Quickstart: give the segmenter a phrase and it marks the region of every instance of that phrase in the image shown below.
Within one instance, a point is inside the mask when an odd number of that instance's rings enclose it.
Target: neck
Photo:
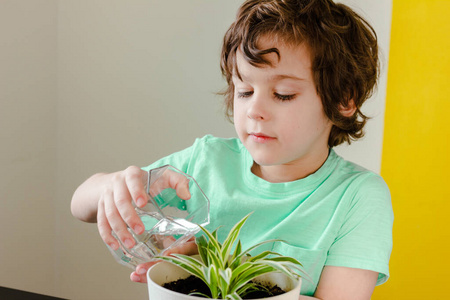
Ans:
[[[329,151],[327,147],[327,151],[318,155],[314,158],[304,159],[300,161],[295,161],[284,164],[276,165],[272,165],[266,166],[260,165],[254,162],[251,169],[252,173],[261,178],[269,182],[276,183],[289,182],[297,180],[302,179],[314,173],[324,164],[328,157]]]

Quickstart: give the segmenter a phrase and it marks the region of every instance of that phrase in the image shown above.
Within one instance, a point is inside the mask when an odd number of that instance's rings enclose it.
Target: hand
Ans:
[[[112,174],[100,196],[97,209],[97,219],[98,229],[101,236],[105,243],[115,250],[119,248],[119,244],[110,231],[114,231],[117,236],[127,248],[131,248],[136,244],[127,227],[131,228],[137,235],[142,234],[145,229],[144,225],[135,210],[132,203],[134,202],[136,206],[140,208],[146,205],[149,199],[146,188],[148,173],[135,166],[131,166],[125,170]],[[189,180],[181,174],[171,170],[168,168],[150,188],[150,194],[155,195],[167,188],[173,188],[181,199],[187,200],[190,198],[189,185]]]
[[[100,235],[105,243],[115,250],[119,248],[119,244],[110,231],[114,231],[118,237],[126,247],[131,248],[136,244],[131,234],[127,228],[127,224],[137,234],[141,234],[145,229],[132,204],[132,200],[139,207],[143,207],[148,201],[149,197],[146,192],[145,187],[148,173],[135,166],[131,166],[125,170],[113,174],[111,179],[106,185],[100,196],[97,212],[97,224]]]
[[[198,254],[198,248],[195,242],[195,238],[194,237],[182,245],[173,248],[166,252],[164,255],[168,256],[172,254],[180,254],[191,255]],[[135,271],[130,274],[131,281],[142,283],[147,283],[147,279],[146,274],[149,268],[160,261],[153,261],[143,264],[137,266]]]

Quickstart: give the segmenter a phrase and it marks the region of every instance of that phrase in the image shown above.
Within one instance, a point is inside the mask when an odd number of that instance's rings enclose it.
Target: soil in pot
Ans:
[[[196,292],[211,296],[208,286],[200,279],[192,275],[184,279],[181,279],[164,284],[163,287],[173,291],[185,294],[195,293]],[[279,295],[286,292],[281,289],[276,285],[272,287],[266,286],[267,290],[260,290],[254,291],[248,294],[244,299],[254,299],[267,298]]]

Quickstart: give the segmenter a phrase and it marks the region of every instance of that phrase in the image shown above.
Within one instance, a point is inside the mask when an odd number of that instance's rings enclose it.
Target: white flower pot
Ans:
[[[191,275],[177,266],[167,262],[160,262],[149,269],[147,273],[147,277],[149,296],[149,300],[183,300],[206,299],[202,298],[178,293],[162,287],[163,284],[169,282],[186,278]],[[272,300],[298,300],[301,286],[301,277],[299,280],[295,280],[281,273],[270,273],[258,277],[254,280],[261,282],[266,282],[277,285],[282,289],[286,291],[284,294],[268,298]]]

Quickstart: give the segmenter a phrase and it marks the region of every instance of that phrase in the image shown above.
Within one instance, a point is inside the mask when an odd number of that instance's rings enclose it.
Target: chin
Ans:
[[[279,161],[276,160],[272,158],[263,157],[253,156],[252,154],[253,161],[260,166],[271,166],[280,164]]]

